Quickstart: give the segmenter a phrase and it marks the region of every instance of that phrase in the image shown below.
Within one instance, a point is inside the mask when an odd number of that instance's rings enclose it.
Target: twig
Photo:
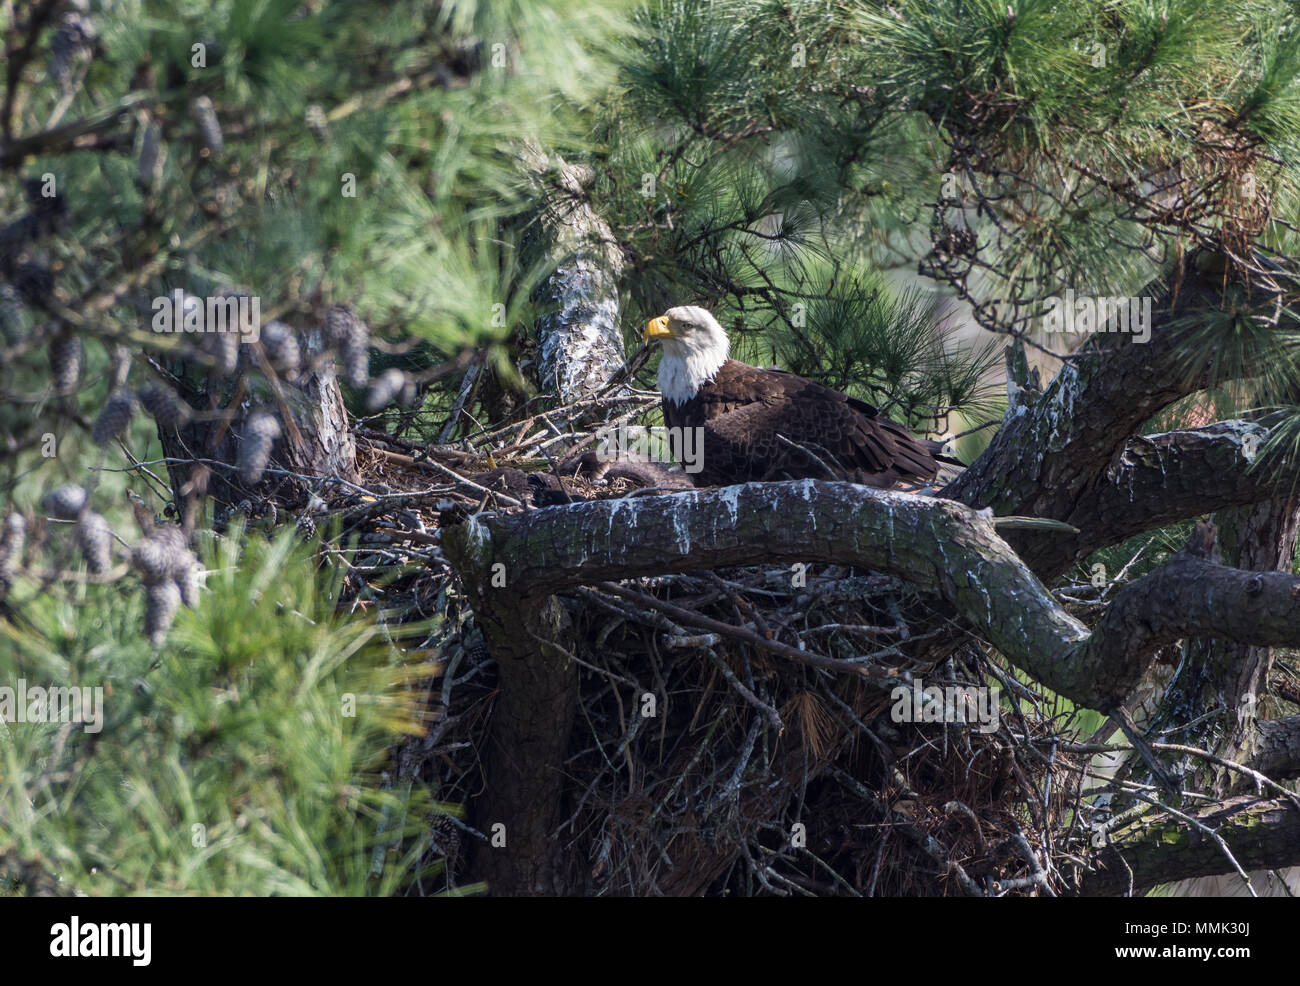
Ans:
[[[714,632],[740,640],[762,650],[794,661],[823,669],[847,673],[866,678],[873,677],[867,669],[856,663],[827,657],[795,648],[777,641],[769,640],[752,631],[710,618],[675,605],[609,582],[602,582],[599,587],[605,591],[667,614],[679,622]]]

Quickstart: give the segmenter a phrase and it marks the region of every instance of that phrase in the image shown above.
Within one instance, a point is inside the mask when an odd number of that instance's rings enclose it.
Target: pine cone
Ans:
[[[146,584],[154,584],[164,580],[169,566],[169,561],[162,546],[151,538],[147,538],[133,547],[131,554],[131,563],[140,573]]]
[[[367,407],[372,412],[380,410],[396,398],[402,406],[409,407],[415,397],[415,384],[404,371],[397,368],[389,368],[372,382],[367,399]]]
[[[131,554],[132,563],[147,584],[173,580],[184,573],[186,568],[194,562],[194,558],[188,547],[186,536],[180,528],[169,524],[158,527],[146,538],[133,548]]]
[[[160,424],[171,427],[181,427],[189,421],[192,412],[188,405],[169,389],[158,385],[149,385],[138,392],[139,401],[147,412]]]
[[[71,74],[73,62],[79,49],[78,38],[61,23],[50,42],[50,74],[62,92],[67,90]]]
[[[75,531],[75,538],[90,572],[97,575],[107,572],[111,566],[111,556],[112,536],[106,520],[100,515],[92,511],[86,511],[80,516]]]
[[[331,305],[326,312],[326,337],[330,345],[338,349],[341,354],[345,380],[353,387],[359,389],[366,386],[369,378],[369,331],[365,323],[349,305]]]
[[[131,355],[126,346],[117,345],[112,348],[112,352],[108,377],[110,390],[116,390],[125,386],[128,379],[131,367]]]
[[[181,564],[189,550],[187,537],[185,533],[180,527],[170,524],[162,524],[154,529],[150,536],[163,545],[168,556],[176,559],[175,565]]]
[[[12,285],[5,283],[0,283],[0,336],[7,345],[14,345],[21,341],[25,335],[22,318],[22,312],[19,295]]]
[[[317,525],[314,519],[308,513],[303,513],[297,519],[295,523],[295,531],[303,541],[310,541],[315,538],[317,531]]]
[[[13,511],[7,518],[3,529],[0,533],[0,600],[6,596],[12,584],[14,572],[21,560],[26,524],[25,517]]]
[[[241,335],[236,331],[209,331],[204,333],[203,338],[205,350],[214,358],[216,372],[221,376],[229,376],[235,373],[239,360]]]
[[[273,443],[281,434],[280,426],[274,415],[264,409],[257,409],[252,412],[245,421],[243,436],[239,443],[236,466],[242,481],[247,485],[252,486],[259,482],[268,463]]]
[[[432,827],[432,833],[435,850],[439,852],[446,857],[453,858],[458,856],[462,845],[462,836],[460,830],[450,818],[444,814],[435,821]]]
[[[224,142],[220,122],[211,99],[206,96],[198,96],[191,104],[191,111],[204,146],[211,155],[217,155],[223,150]]]
[[[144,625],[145,633],[151,645],[157,647],[162,644],[173,621],[175,613],[181,601],[180,591],[174,581],[159,581],[145,586],[145,616]]]
[[[328,120],[323,108],[318,104],[310,104],[305,111],[305,123],[309,130],[316,139],[323,143],[328,141],[329,137]]]
[[[267,359],[276,372],[290,381],[296,378],[301,365],[301,356],[299,344],[294,330],[284,323],[273,319],[261,329],[260,341]]]
[[[52,385],[56,396],[66,396],[72,394],[76,389],[80,375],[82,360],[82,344],[78,335],[68,331],[64,331],[54,338],[49,345],[49,356],[52,373]]]
[[[344,378],[349,385],[357,389],[363,388],[367,385],[369,378],[369,355],[367,346],[352,345],[343,350],[342,355]]]
[[[246,369],[250,366],[249,350],[241,346],[246,333],[252,329],[244,320],[244,301],[249,303],[248,318],[252,319],[250,291],[242,287],[226,286],[218,292],[217,297],[225,302],[233,298],[236,304],[233,323],[225,326],[226,331],[212,331],[216,326],[206,325],[205,339],[210,353],[215,357],[218,374],[228,377],[241,368]]]
[[[90,56],[97,31],[89,18],[76,11],[68,11],[61,18],[58,27],[51,40],[50,75],[64,93],[70,88],[71,74],[74,62]]]
[[[92,439],[98,447],[104,448],[127,428],[136,409],[136,396],[132,391],[122,390],[112,394],[94,423],[92,430]]]
[[[203,568],[191,554],[189,564],[176,576],[175,581],[182,601],[189,609],[198,607],[200,589],[202,584]]]
[[[360,331],[364,331],[362,322],[350,305],[336,304],[328,307],[325,314],[325,339],[327,345],[336,348],[342,348],[353,335]]]
[[[78,485],[70,484],[55,489],[46,493],[41,502],[42,507],[48,515],[60,520],[75,520],[86,506],[88,498],[85,490]]]
[[[25,538],[26,522],[24,516],[15,511],[9,514],[0,533],[0,576],[12,571],[13,567],[20,559]]]
[[[154,122],[144,123],[137,163],[137,182],[144,190],[148,191],[156,187],[161,180],[164,170],[167,153],[158,124]]]

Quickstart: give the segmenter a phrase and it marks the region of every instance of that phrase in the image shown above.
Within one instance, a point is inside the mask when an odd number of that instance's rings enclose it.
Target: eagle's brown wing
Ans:
[[[885,488],[903,479],[929,480],[938,470],[929,445],[868,404],[793,374],[729,362],[702,395],[712,416],[705,416],[703,471],[696,480],[712,484],[791,478],[826,478],[825,463],[838,478]],[[808,450],[792,448],[777,436]]]

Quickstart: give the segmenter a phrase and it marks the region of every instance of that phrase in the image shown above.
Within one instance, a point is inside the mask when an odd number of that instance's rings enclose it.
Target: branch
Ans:
[[[1257,721],[1257,744],[1254,756],[1248,761],[1248,767],[1276,780],[1285,780],[1300,776],[1300,716],[1291,716],[1275,719]]]
[[[554,268],[541,289],[542,300],[552,309],[538,319],[538,382],[544,392],[556,394],[564,404],[604,392],[612,377],[622,369],[626,361],[620,318],[619,281],[623,267],[623,254],[608,224],[591,206],[588,193],[596,175],[588,166],[567,163],[561,158],[548,156],[539,145],[526,141],[520,160],[541,203],[538,219],[547,256]]]
[[[1046,579],[1059,574],[1096,551],[1147,530],[1232,507],[1252,505],[1291,493],[1300,481],[1293,463],[1252,468],[1255,450],[1263,447],[1269,430],[1252,422],[1230,420],[1199,428],[1131,438],[1118,458],[1082,492],[1063,520],[1080,530],[1078,536],[1036,540],[1024,554],[1036,573]]]
[[[87,136],[110,130],[117,125],[118,119],[129,112],[153,101],[152,94],[142,91],[127,93],[117,104],[95,110],[85,117],[54,128],[0,144],[0,168],[19,164],[28,158],[41,155],[62,153],[79,147]]]
[[[1151,339],[1142,345],[1125,336],[1098,335],[1074,354],[1037,399],[1013,405],[990,445],[976,461],[942,491],[942,495],[976,507],[990,507],[998,514],[1017,514],[1067,520],[1129,445],[1132,436],[1156,413],[1208,385],[1214,372],[1210,362],[1190,362],[1187,341],[1197,336],[1192,322],[1200,315],[1223,308],[1222,291],[1200,273],[1188,269],[1171,304],[1168,288],[1154,303]],[[1048,579],[1062,570],[1062,547],[1016,535],[1011,542],[1038,574]],[[1250,302],[1271,312],[1275,299],[1260,291]]]
[[[1120,840],[1099,851],[1096,858],[1102,868],[1083,877],[1080,896],[1140,895],[1160,884],[1196,877],[1235,872],[1233,860],[1244,870],[1270,869],[1300,865],[1300,814],[1287,798],[1265,799],[1237,797],[1187,815],[1197,823],[1215,832],[1223,844],[1179,818],[1166,814],[1143,815],[1126,830],[1135,836],[1129,841]]]
[[[658,599],[625,588],[613,583],[601,583],[601,589],[652,610],[659,611],[680,623],[743,641],[754,647],[794,661],[829,670],[865,675],[866,670],[863,666],[850,661],[829,658],[769,639],[749,629],[737,627]]]
[[[1245,572],[1216,565],[1189,547],[1165,567],[1127,585],[1120,591],[1093,632],[1065,611],[994,529],[993,517],[958,503],[847,484],[806,480],[565,505],[521,514],[479,514],[460,524],[450,517],[443,531],[444,549],[478,608],[505,615],[533,607],[561,589],[607,581],[780,561],[831,563],[871,568],[940,595],[1014,664],[1083,707],[1114,709],[1139,682],[1159,646],[1186,635],[1221,637],[1259,646],[1300,642],[1300,580],[1286,574]]]
[[[44,0],[31,6],[27,13],[26,35],[19,46],[10,45],[5,52],[7,61],[4,100],[0,112],[0,131],[6,140],[12,136],[18,84],[24,68],[30,60],[43,30],[48,23],[52,22],[60,7],[58,0]],[[11,33],[11,37],[16,37],[18,32],[15,28]],[[15,15],[11,7],[10,20]],[[17,28],[11,21],[11,27]]]
[[[993,507],[995,512],[1064,518],[1071,510],[1075,497],[1095,479],[1145,421],[1179,399],[1202,388],[1206,372],[1181,367],[1176,343],[1179,333],[1165,332],[1154,335],[1148,344],[1127,343],[1108,349],[1085,349],[1064,365],[1036,401],[1013,405],[986,451],[943,491],[943,495],[972,505]]]

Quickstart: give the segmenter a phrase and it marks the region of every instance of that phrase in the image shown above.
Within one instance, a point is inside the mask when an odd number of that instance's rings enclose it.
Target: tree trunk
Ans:
[[[1260,692],[1266,688],[1274,649],[1221,640],[1197,638],[1187,641],[1184,656],[1166,704],[1168,713],[1176,723],[1199,722],[1199,731],[1181,740],[1232,761],[1247,762],[1256,754],[1260,735],[1257,725]],[[1215,516],[1223,560],[1241,569],[1290,572],[1296,549],[1300,497],[1283,497],[1248,507],[1219,511]],[[1248,890],[1238,874],[1192,879],[1175,885],[1172,891],[1177,896],[1245,896]],[[1251,782],[1240,774],[1218,769],[1205,786],[1222,797],[1245,789]],[[1284,896],[1286,889],[1269,881],[1267,871],[1250,874],[1258,892]],[[1300,869],[1286,869],[1279,874],[1293,893],[1300,892]],[[1206,715],[1217,709],[1225,710],[1221,715]]]
[[[554,596],[521,595],[510,587],[514,560],[498,561],[490,538],[484,540],[479,522],[472,518],[463,523],[443,527],[443,549],[462,576],[462,582],[473,600],[477,620],[498,669],[499,690],[493,710],[488,748],[485,752],[485,790],[473,809],[476,825],[490,840],[477,845],[472,862],[475,878],[487,881],[489,893],[500,896],[557,895],[575,892],[555,833],[562,820],[564,779],[563,766],[578,701],[578,676],[568,649],[573,647],[567,615]]]
[[[541,248],[553,270],[540,291],[541,301],[551,309],[538,320],[538,383],[544,393],[553,393],[565,404],[599,394],[625,364],[618,285],[623,266],[622,252],[610,228],[588,203],[588,192],[596,177],[588,166],[569,164],[559,157],[550,159],[534,144],[525,151],[525,166],[533,173],[543,203],[540,214]]]
[[[331,360],[320,358],[320,333],[314,333],[308,357],[318,361],[315,370],[292,383],[280,378],[273,387],[264,379],[245,374],[232,387],[210,375],[199,385],[185,386],[185,377],[179,377],[181,393],[197,411],[193,418],[178,428],[159,425],[158,430],[165,457],[183,460],[208,459],[233,467],[237,463],[249,413],[255,405],[276,414],[281,436],[273,442],[267,470],[258,482],[247,484],[234,468],[212,467],[191,460],[168,464],[174,500],[179,510],[189,500],[206,495],[213,497],[219,512],[227,512],[245,499],[253,503],[266,498],[282,506],[295,507],[304,504],[308,486],[302,478],[336,477],[353,483],[357,478],[356,450],[341,389]],[[288,476],[275,472],[276,468],[296,475]],[[250,390],[262,396],[250,398]]]

